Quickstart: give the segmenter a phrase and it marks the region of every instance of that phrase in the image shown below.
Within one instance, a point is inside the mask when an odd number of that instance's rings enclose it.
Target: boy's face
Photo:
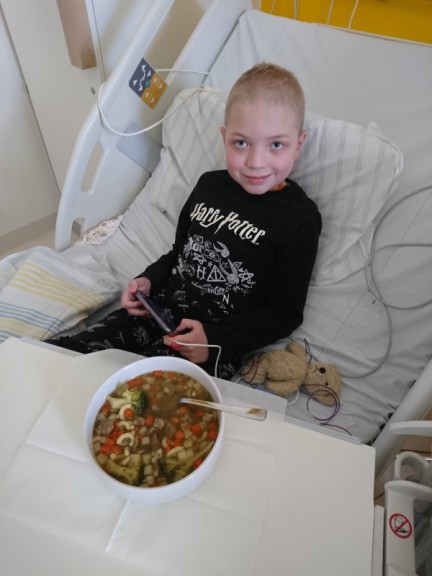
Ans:
[[[298,156],[306,134],[305,132],[300,133],[297,126],[295,114],[289,106],[282,104],[270,104],[263,99],[256,101],[246,101],[233,103],[226,126],[220,129],[224,140],[226,156],[227,169],[232,178],[250,194],[260,195],[278,187],[289,175]]]

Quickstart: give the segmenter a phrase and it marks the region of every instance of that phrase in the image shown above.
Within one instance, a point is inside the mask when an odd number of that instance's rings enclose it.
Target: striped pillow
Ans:
[[[298,160],[290,177],[297,182],[316,203],[321,213],[323,224],[316,264],[311,283],[318,285],[335,283],[364,267],[370,249],[375,220],[386,200],[396,187],[403,165],[402,152],[382,135],[376,125],[361,126],[344,121],[328,119],[307,112],[305,123],[307,137]]]
[[[46,247],[38,246],[9,257],[2,261],[0,267],[0,274],[4,280],[0,293],[0,343],[10,337],[26,337],[38,340],[44,340],[58,334],[68,332],[87,318],[90,314],[118,297],[120,293],[120,287],[112,274],[105,256],[100,253],[96,255],[87,254],[78,247],[69,251],[75,255],[73,259],[62,253],[58,253]]]
[[[340,281],[363,267],[369,250],[376,217],[389,195],[396,187],[403,164],[401,151],[383,136],[376,125],[361,126],[344,121],[329,119],[307,112],[305,126],[308,134],[299,158],[290,177],[299,183],[305,191],[316,203],[322,215],[323,226],[316,263],[311,283],[317,285],[332,284]],[[226,95],[218,90],[208,88],[204,90],[190,89],[182,91],[173,102],[171,110],[183,103],[176,112],[165,121],[163,127],[164,150],[157,171],[158,178],[153,178],[151,192],[151,202],[175,221],[186,199],[201,174],[206,171],[225,167],[224,151],[220,130],[223,120]]]

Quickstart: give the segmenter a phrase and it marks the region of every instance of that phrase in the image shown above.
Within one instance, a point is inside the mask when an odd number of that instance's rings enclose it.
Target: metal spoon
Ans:
[[[222,411],[244,417],[262,421],[266,419],[267,413],[266,409],[248,406],[225,404],[202,400],[184,397],[179,399],[180,403],[195,405]]]

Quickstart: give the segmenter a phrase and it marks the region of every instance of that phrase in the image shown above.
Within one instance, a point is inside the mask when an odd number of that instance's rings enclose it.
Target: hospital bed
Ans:
[[[103,263],[104,278],[111,287],[90,311],[104,304],[117,307],[120,288],[172,245],[177,214],[201,172],[225,167],[220,131],[226,94],[240,73],[262,59],[288,67],[298,76],[306,94],[308,139],[292,176],[317,203],[323,218],[323,230],[302,326],[284,340],[272,344],[268,349],[283,348],[292,339],[308,345],[313,358],[338,365],[344,384],[336,409],[311,401],[305,393],[289,400],[285,416],[376,447],[378,476],[403,441],[388,432],[389,421],[421,419],[432,405],[431,329],[432,325],[431,285],[432,153],[432,46],[282,18],[254,10],[248,0],[213,0],[168,74],[144,59],[172,4],[172,0],[155,0],[112,74],[101,89],[97,103],[79,132],[62,193],[56,228],[56,248],[66,266],[83,266],[98,273],[95,263]],[[101,228],[114,230],[102,241],[92,240]],[[77,245],[70,242],[77,224],[84,239]]]

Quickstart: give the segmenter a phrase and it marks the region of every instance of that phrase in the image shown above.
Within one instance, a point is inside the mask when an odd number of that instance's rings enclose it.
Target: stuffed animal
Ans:
[[[264,384],[271,391],[278,395],[287,396],[296,392],[303,386],[312,397],[323,404],[330,406],[335,405],[338,401],[341,388],[341,377],[336,365],[319,362],[310,362],[306,349],[299,343],[293,342],[284,349],[261,353],[248,359],[240,373],[244,381],[250,384]]]

